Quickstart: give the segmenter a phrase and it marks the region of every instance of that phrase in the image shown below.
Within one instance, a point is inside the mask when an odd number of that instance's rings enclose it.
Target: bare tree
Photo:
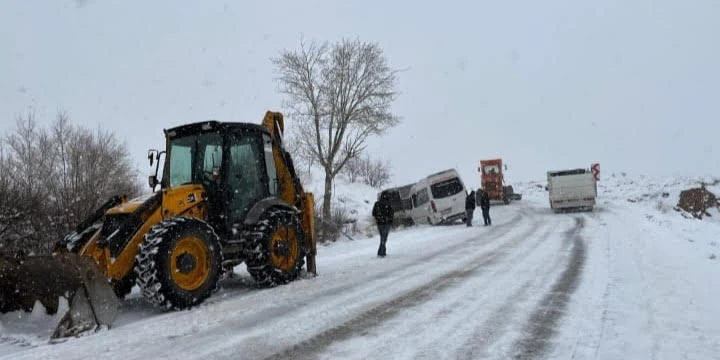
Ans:
[[[397,98],[396,83],[398,70],[391,69],[379,44],[350,40],[342,40],[334,44],[312,42],[306,45],[302,40],[299,49],[283,51],[280,56],[272,59],[279,71],[280,91],[286,95],[286,104],[291,110],[291,114],[298,122],[298,142],[325,171],[324,193],[322,209],[323,218],[329,219],[331,214],[332,185],[335,177],[352,158],[356,157],[364,148],[367,137],[383,134],[386,130],[399,123],[399,118],[391,112],[391,104]]]
[[[354,183],[360,180],[361,176],[362,166],[362,159],[359,157],[355,157],[348,160],[343,168],[342,172],[347,178],[350,183]]]
[[[342,171],[349,181],[353,183],[361,180],[363,183],[372,187],[379,188],[387,184],[391,178],[390,163],[386,161],[371,159],[369,155],[352,158],[348,161]]]
[[[375,188],[380,188],[389,183],[391,178],[390,167],[390,163],[379,160],[373,160],[367,157],[362,159],[361,176],[365,184]]]
[[[140,185],[137,181],[136,171],[132,169],[127,147],[110,132],[99,130],[95,132],[72,125],[66,114],[59,113],[56,120],[48,130],[37,127],[34,114],[30,113],[18,118],[16,129],[5,136],[0,156],[0,170],[4,175],[0,181],[0,196],[5,200],[0,207],[0,251],[23,251],[41,253],[50,251],[53,244],[72,229],[111,196],[119,194],[134,196],[140,193]]]
[[[5,242],[15,241],[20,234],[18,225],[22,222],[23,215],[19,209],[20,199],[15,183],[15,179],[9,175],[9,168],[6,146],[4,140],[0,138],[0,173],[5,175],[0,177],[0,197],[3,201],[0,201],[0,239],[9,239],[0,243],[0,253],[7,247],[11,246]]]
[[[52,146],[47,132],[37,126],[34,112],[29,112],[26,116],[17,118],[15,131],[6,137],[7,151],[3,174],[8,177],[9,195],[16,200],[7,210],[9,215],[7,224],[8,228],[2,240],[4,249],[12,251],[20,250],[37,251],[42,251],[43,235],[48,229],[50,220],[47,213],[41,210],[52,197],[46,186],[45,182],[51,178]]]
[[[58,236],[66,233],[83,220],[111,196],[122,194],[132,196],[140,193],[140,188],[135,179],[137,174],[132,168],[126,145],[120,142],[112,132],[99,129],[94,132],[84,128],[73,126],[65,113],[59,113],[51,128],[51,133],[54,153],[53,172],[54,176],[48,181],[48,187],[55,196],[53,214],[59,220],[56,227]]]

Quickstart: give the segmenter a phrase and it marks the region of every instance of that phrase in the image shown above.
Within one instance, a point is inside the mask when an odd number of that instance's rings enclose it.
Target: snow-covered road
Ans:
[[[25,359],[69,359],[91,357],[126,359],[182,358],[187,359],[307,359],[496,359],[519,358],[595,359],[713,359],[720,353],[720,314],[711,296],[701,293],[707,284],[687,275],[705,276],[702,271],[718,272],[718,264],[707,261],[702,267],[682,268],[687,262],[702,261],[683,248],[687,241],[648,219],[644,212],[621,204],[607,202],[591,213],[553,214],[540,195],[510,205],[492,207],[493,227],[466,226],[418,227],[391,232],[387,258],[376,258],[377,237],[344,241],[320,247],[318,257],[319,276],[264,290],[255,289],[243,266],[236,268],[237,278],[222,281],[220,290],[199,307],[188,311],[164,313],[153,309],[133,292],[113,329],[51,345],[34,334],[21,334],[8,314],[1,317],[0,358]]]
[[[582,281],[565,318],[561,332],[555,341],[556,346],[551,358],[574,359],[720,359],[720,310],[717,299],[720,294],[720,265],[697,250],[693,243],[707,240],[688,233],[688,229],[697,226],[710,228],[709,235],[717,239],[720,233],[715,225],[703,226],[696,220],[678,219],[678,214],[666,215],[644,211],[628,205],[609,204],[587,217],[585,231],[588,236],[588,257]]]

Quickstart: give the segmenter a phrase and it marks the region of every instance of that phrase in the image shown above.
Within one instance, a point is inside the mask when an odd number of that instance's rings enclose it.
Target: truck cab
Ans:
[[[505,204],[509,204],[513,191],[511,186],[505,186],[505,184],[502,159],[496,159],[480,160],[480,166],[478,169],[481,175],[481,188],[488,194],[488,198],[492,201],[501,201]]]

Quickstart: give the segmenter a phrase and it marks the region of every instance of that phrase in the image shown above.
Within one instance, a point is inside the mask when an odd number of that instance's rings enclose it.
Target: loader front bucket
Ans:
[[[92,259],[72,253],[60,253],[52,256],[32,256],[20,259],[10,258],[0,258],[0,312],[22,310],[31,312],[36,302],[40,302],[49,314],[57,314],[60,296],[68,299],[69,308],[52,334],[52,339],[79,335],[86,332],[110,327],[116,318],[120,303],[108,281]]]

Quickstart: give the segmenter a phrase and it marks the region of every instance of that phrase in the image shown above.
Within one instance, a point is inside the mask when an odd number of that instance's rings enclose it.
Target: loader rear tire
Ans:
[[[140,247],[136,257],[137,265],[135,269],[137,277],[136,281],[140,288],[144,297],[155,305],[168,309],[184,309],[200,304],[215,290],[221,273],[222,256],[219,237],[210,225],[200,219],[179,217],[164,220],[151,228]]]
[[[244,236],[248,241],[249,245],[246,260],[247,269],[259,287],[270,287],[287,283],[296,279],[301,271],[304,264],[304,258],[307,251],[304,245],[303,234],[298,215],[288,210],[275,208],[266,211],[252,228],[246,231]]]

